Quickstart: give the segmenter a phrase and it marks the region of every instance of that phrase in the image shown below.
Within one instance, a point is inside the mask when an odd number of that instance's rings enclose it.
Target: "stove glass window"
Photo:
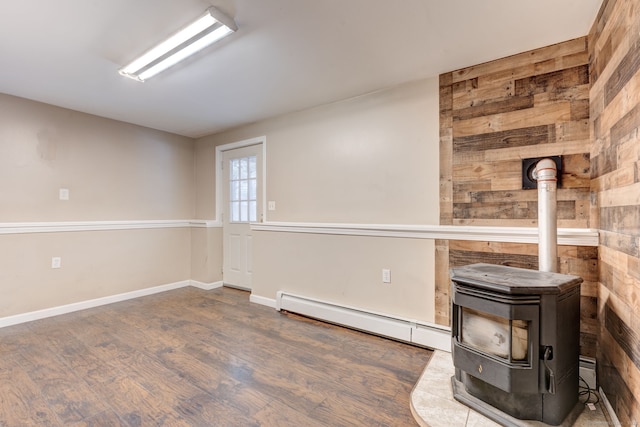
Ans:
[[[524,320],[512,320],[468,308],[461,307],[461,342],[482,352],[513,362],[528,362],[528,335],[529,323]]]

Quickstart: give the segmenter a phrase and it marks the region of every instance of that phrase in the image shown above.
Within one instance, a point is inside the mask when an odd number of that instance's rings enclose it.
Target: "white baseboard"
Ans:
[[[361,309],[291,294],[279,290],[276,301],[276,310],[284,310],[379,335],[439,350],[450,352],[451,344],[451,332],[449,328],[424,322],[401,318],[396,316]]]
[[[193,280],[190,281],[190,286],[205,290],[210,290],[222,287],[224,282],[220,281],[209,283],[205,283]]]
[[[270,307],[271,308],[276,308],[276,300],[251,294],[250,297],[250,302]]]
[[[122,301],[172,290],[188,286],[192,281],[186,280],[178,282],[114,295],[99,298],[36,311],[0,318],[0,327],[4,327],[42,319],[109,304]]]
[[[438,350],[444,351],[450,353],[451,351],[451,329],[438,325],[422,323],[417,323],[412,326],[412,331],[411,342],[414,343]]]

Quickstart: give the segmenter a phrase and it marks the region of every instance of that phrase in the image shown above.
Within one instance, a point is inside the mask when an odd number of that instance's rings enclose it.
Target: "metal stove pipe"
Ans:
[[[557,173],[556,164],[552,159],[546,158],[538,162],[534,171],[533,176],[537,181],[538,197],[538,226],[539,242],[538,246],[539,262],[539,270],[547,272],[558,272],[557,259],[557,199],[556,195],[557,185]]]

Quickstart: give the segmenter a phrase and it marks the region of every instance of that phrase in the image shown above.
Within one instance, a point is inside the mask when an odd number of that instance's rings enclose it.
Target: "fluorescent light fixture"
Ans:
[[[210,7],[202,17],[157,45],[129,64],[118,71],[122,75],[140,81],[144,81],[230,34],[237,30],[237,26],[233,20],[214,7]]]

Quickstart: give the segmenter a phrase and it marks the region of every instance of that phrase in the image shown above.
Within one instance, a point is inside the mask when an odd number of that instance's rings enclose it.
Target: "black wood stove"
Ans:
[[[452,381],[454,398],[506,427],[528,425],[521,420],[531,420],[553,425],[572,425],[581,411],[578,401],[580,296],[581,277],[488,264],[476,264],[452,270],[452,353],[455,371]]]

